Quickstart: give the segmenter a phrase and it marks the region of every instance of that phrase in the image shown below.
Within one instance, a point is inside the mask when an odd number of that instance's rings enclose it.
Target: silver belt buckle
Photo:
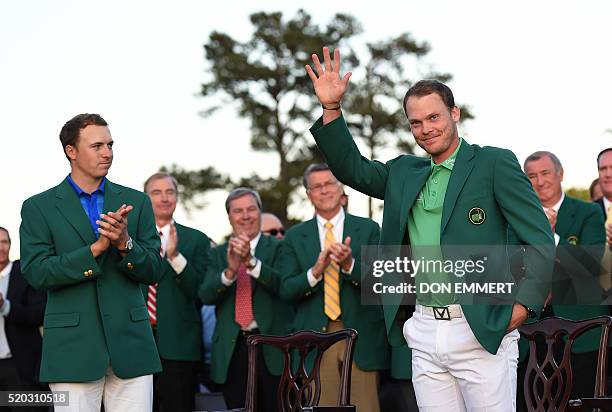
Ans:
[[[432,307],[433,311],[434,317],[437,320],[451,320],[450,312],[449,307]]]

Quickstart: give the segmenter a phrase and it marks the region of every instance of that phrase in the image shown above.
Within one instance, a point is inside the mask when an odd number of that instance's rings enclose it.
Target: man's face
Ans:
[[[9,261],[10,243],[8,233],[3,230],[0,230],[0,267],[3,267],[7,265]]]
[[[279,239],[284,239],[284,229],[281,221],[274,215],[269,213],[262,214],[261,223],[261,230],[264,234],[275,237]]]
[[[540,159],[528,162],[525,167],[525,172],[529,179],[542,204],[550,206],[554,205],[561,197],[562,193],[561,183],[563,179],[563,170],[556,171],[553,161],[547,156],[542,156]]]
[[[252,240],[261,232],[261,212],[257,204],[255,197],[249,194],[246,194],[230,202],[228,215],[231,226],[235,235],[244,234]]]
[[[343,191],[342,186],[329,170],[311,172],[308,178],[308,185],[307,196],[315,208],[316,213],[319,214],[331,213],[337,211],[341,208],[341,199]]]
[[[169,177],[164,177],[150,181],[147,186],[147,193],[151,199],[153,210],[156,220],[171,220],[176,207],[178,197],[177,192],[172,181]]]
[[[432,93],[428,95],[420,97],[412,96],[407,99],[406,106],[406,110],[412,133],[417,144],[424,150],[432,156],[434,162],[438,163],[444,160],[450,156],[456,147],[455,143],[458,142],[458,134],[456,124],[459,120],[460,116],[460,112],[458,108],[449,109],[444,103],[441,97],[436,93]]]
[[[81,130],[75,146],[67,145],[66,152],[71,160],[71,167],[82,174],[89,177],[97,179],[106,176],[113,160],[113,141],[107,126],[89,125]]]
[[[598,166],[599,178],[599,184],[604,195],[607,199],[612,200],[612,151],[608,151],[601,156],[599,160]]]

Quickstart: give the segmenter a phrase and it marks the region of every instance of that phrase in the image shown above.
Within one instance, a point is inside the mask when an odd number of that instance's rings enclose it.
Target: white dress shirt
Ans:
[[[609,200],[604,195],[603,199],[603,203],[606,217],[607,217],[609,211],[611,206],[612,206],[612,202]]]
[[[12,357],[5,331],[5,318],[10,314],[10,301],[6,299],[9,283],[10,274],[12,267],[12,262],[9,262],[5,268],[0,271],[0,292],[4,298],[4,302],[0,309],[0,359],[6,359]]]
[[[344,241],[343,232],[345,217],[345,213],[343,208],[340,208],[340,211],[333,217],[329,221],[317,214],[316,217],[317,224],[320,243],[320,250],[325,249],[325,238],[327,231],[325,225],[328,221],[333,225],[332,230],[336,242],[341,243]],[[307,272],[307,278],[311,287],[313,287],[323,279],[323,275],[317,279],[312,273],[312,267]],[[347,273],[340,269],[344,273],[351,274],[354,266],[355,261],[353,257],[351,265]]]
[[[156,226],[158,233],[163,233],[160,237],[161,243],[162,256],[166,257],[170,265],[178,276],[182,272],[188,263],[186,259],[179,251],[177,256],[172,259],[166,255],[167,246],[169,241],[169,236],[171,225],[175,223],[173,221],[160,228]]]

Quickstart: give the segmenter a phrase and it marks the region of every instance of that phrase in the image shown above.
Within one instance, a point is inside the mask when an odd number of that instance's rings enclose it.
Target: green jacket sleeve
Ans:
[[[310,130],[319,148],[324,155],[332,172],[340,181],[365,194],[380,199],[384,199],[389,169],[388,165],[377,161],[371,161],[362,156],[350,133],[343,116],[323,126],[322,118],[319,118]]]
[[[195,250],[192,256],[188,259],[185,267],[181,273],[177,275],[175,279],[177,284],[186,296],[193,298],[197,297],[198,293],[198,289],[204,278],[205,272],[209,265],[210,251],[210,239],[205,235],[198,233],[194,240],[196,243]],[[180,238],[178,242],[182,242]]]
[[[283,240],[279,261],[279,265],[281,273],[280,298],[289,303],[296,303],[304,299],[311,297],[315,291],[321,287],[322,282],[318,282],[314,287],[311,287],[308,281],[307,274],[308,268],[301,268],[296,253],[296,248],[290,237]]]
[[[147,284],[154,284],[158,282],[162,275],[161,262],[161,258],[159,254],[160,246],[160,240],[156,227],[152,207],[150,200],[147,196],[142,196],[142,203],[138,209],[140,212],[137,216],[129,215],[128,219],[136,218],[138,222],[136,233],[130,233],[134,244],[133,249],[117,263],[118,269],[124,274],[136,282]],[[108,253],[113,252],[110,249]]]
[[[232,286],[225,286],[221,280],[221,273],[227,266],[225,257],[226,247],[221,246],[210,249],[208,261],[210,263],[198,292],[200,298],[203,304],[210,305],[214,305],[221,302]]]
[[[20,228],[21,264],[22,272],[25,278],[34,288],[43,289],[74,284],[94,279],[102,274],[101,268],[91,252],[88,244],[69,252],[57,255],[51,232],[39,206],[31,198],[23,203],[21,213],[22,222]]]
[[[524,258],[524,276],[518,286],[516,301],[529,307],[536,312],[540,311],[550,288],[555,251],[554,242],[551,228],[538,199],[529,181],[522,171],[514,154],[508,150],[501,150],[496,160],[494,171],[494,194],[510,227],[514,230],[517,237],[525,242],[526,246]]]

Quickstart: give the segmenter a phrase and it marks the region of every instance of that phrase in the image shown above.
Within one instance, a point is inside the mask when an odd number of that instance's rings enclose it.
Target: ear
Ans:
[[[452,119],[455,123],[459,122],[460,118],[460,108],[456,106],[454,106],[450,111]]]
[[[562,182],[563,181],[564,171],[562,167],[559,172],[560,181]]]
[[[76,146],[71,145],[67,145],[65,148],[65,152],[67,156],[68,156],[70,160],[75,160],[77,156],[77,151]]]

